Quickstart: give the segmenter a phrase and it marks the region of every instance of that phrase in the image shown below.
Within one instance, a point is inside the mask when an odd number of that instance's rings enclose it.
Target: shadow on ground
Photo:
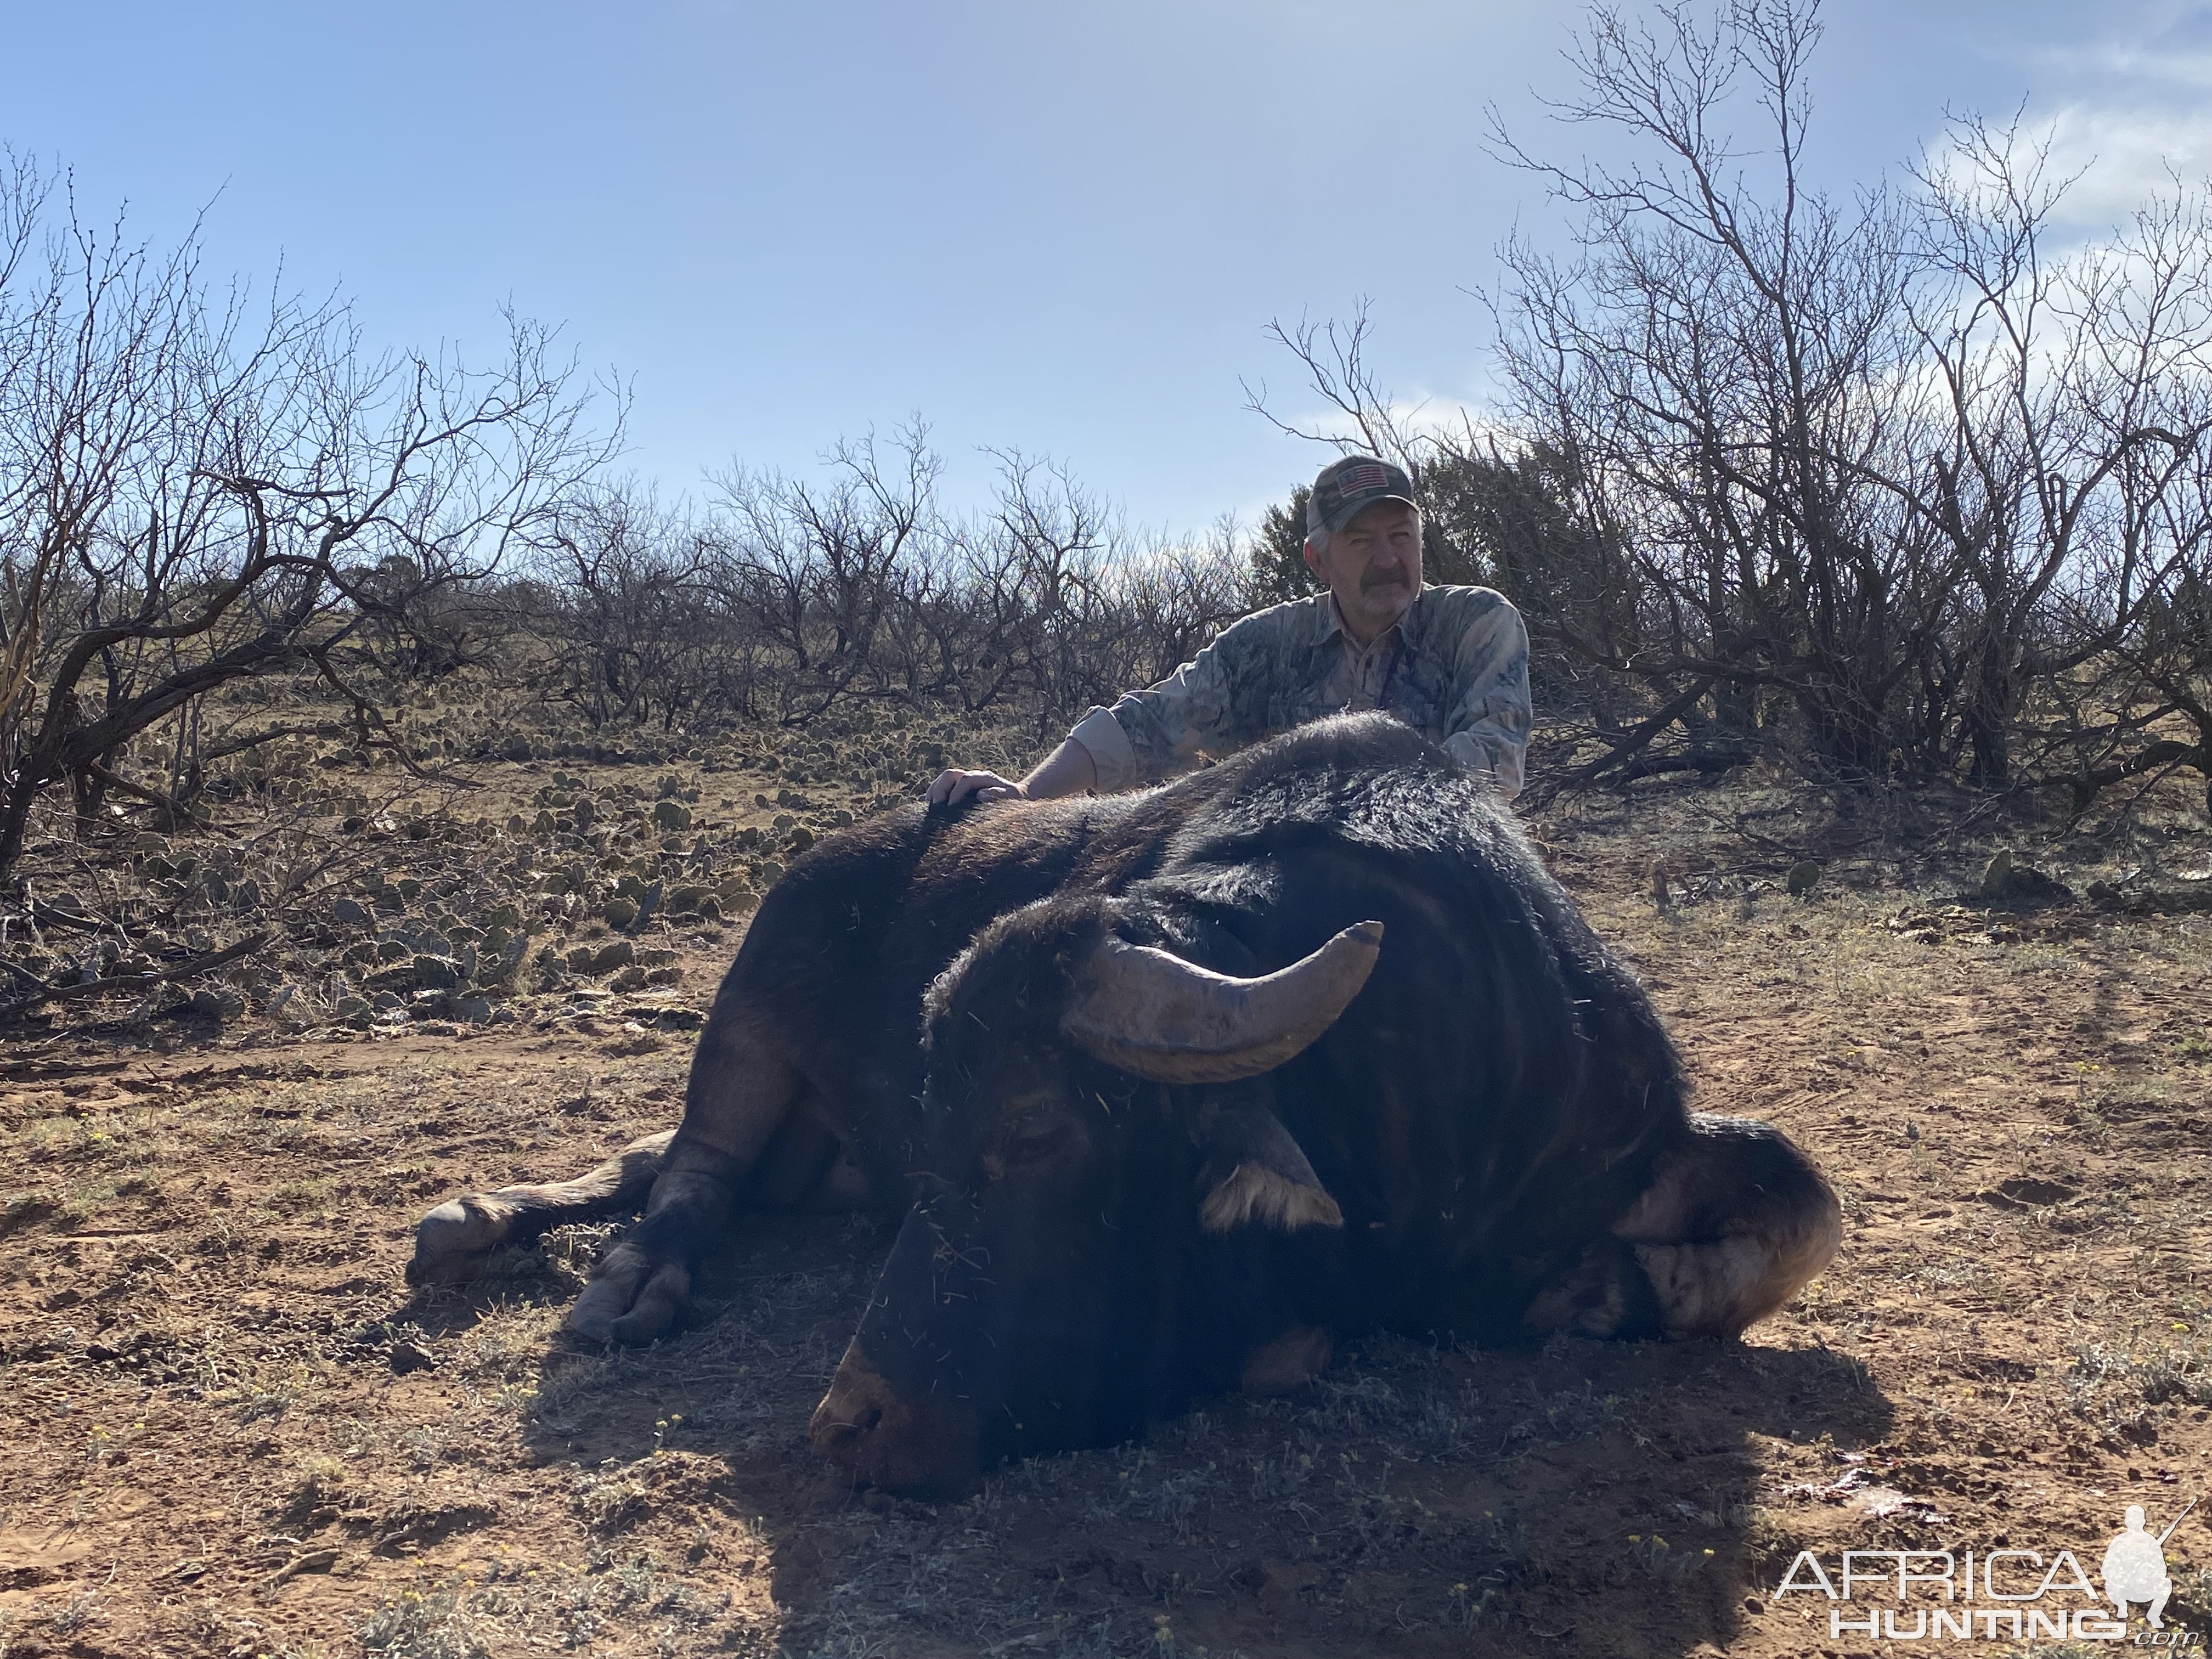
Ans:
[[[574,1465],[580,1510],[607,1559],[684,1563],[704,1581],[760,1578],[781,1628],[731,1627],[726,1642],[805,1654],[1504,1654],[1565,1638],[1596,1654],[1677,1654],[1738,1634],[1799,1546],[1760,1495],[1760,1438],[1850,1450],[1881,1440],[1893,1413],[1860,1363],[1823,1348],[1554,1341],[1538,1352],[1472,1353],[1386,1336],[1370,1339],[1301,1396],[1276,1401],[1215,1399],[1135,1444],[1028,1462],[1000,1471],[968,1502],[933,1506],[852,1488],[806,1449],[805,1425],[855,1324],[894,1227],[878,1219],[820,1218],[749,1224],[702,1282],[699,1316],[690,1329],[645,1352],[550,1354],[528,1431],[538,1460]]]

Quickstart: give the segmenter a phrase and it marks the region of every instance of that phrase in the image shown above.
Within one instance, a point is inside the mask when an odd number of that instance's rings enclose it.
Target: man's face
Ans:
[[[1304,559],[1316,575],[1328,585],[1348,629],[1364,646],[1399,620],[1418,595],[1422,582],[1420,521],[1416,511],[1401,502],[1384,501],[1362,509],[1322,543],[1307,542]]]

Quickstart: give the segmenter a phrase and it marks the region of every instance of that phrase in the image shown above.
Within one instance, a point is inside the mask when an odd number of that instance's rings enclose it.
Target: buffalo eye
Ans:
[[[1031,1113],[1012,1124],[1001,1145],[1000,1156],[1004,1162],[1018,1164],[1038,1163],[1059,1152],[1067,1142],[1072,1128],[1066,1118],[1056,1113]]]

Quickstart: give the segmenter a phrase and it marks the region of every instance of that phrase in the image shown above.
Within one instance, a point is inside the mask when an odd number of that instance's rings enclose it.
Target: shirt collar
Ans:
[[[1322,629],[1318,642],[1324,645],[1340,636],[1354,650],[1359,650],[1346,629],[1333,591],[1324,590],[1322,595]],[[1368,649],[1379,646],[1397,633],[1403,641],[1405,626],[1419,607],[1421,593],[1427,590],[1425,584],[1399,619],[1380,635]]]

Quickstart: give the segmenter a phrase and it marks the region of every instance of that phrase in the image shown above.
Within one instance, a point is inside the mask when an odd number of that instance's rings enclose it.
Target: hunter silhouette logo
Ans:
[[[2146,1529],[2145,1510],[2139,1505],[2129,1505],[2124,1515],[2124,1530],[2112,1540],[2102,1559],[2101,1573],[2106,1596],[2113,1603],[2118,1619],[2126,1620],[2130,1602],[2148,1603],[2147,1621],[2152,1630],[2163,1630],[2163,1610],[2174,1586],[2166,1570],[2162,1545],[2197,1502],[2195,1498],[2154,1538]]]

